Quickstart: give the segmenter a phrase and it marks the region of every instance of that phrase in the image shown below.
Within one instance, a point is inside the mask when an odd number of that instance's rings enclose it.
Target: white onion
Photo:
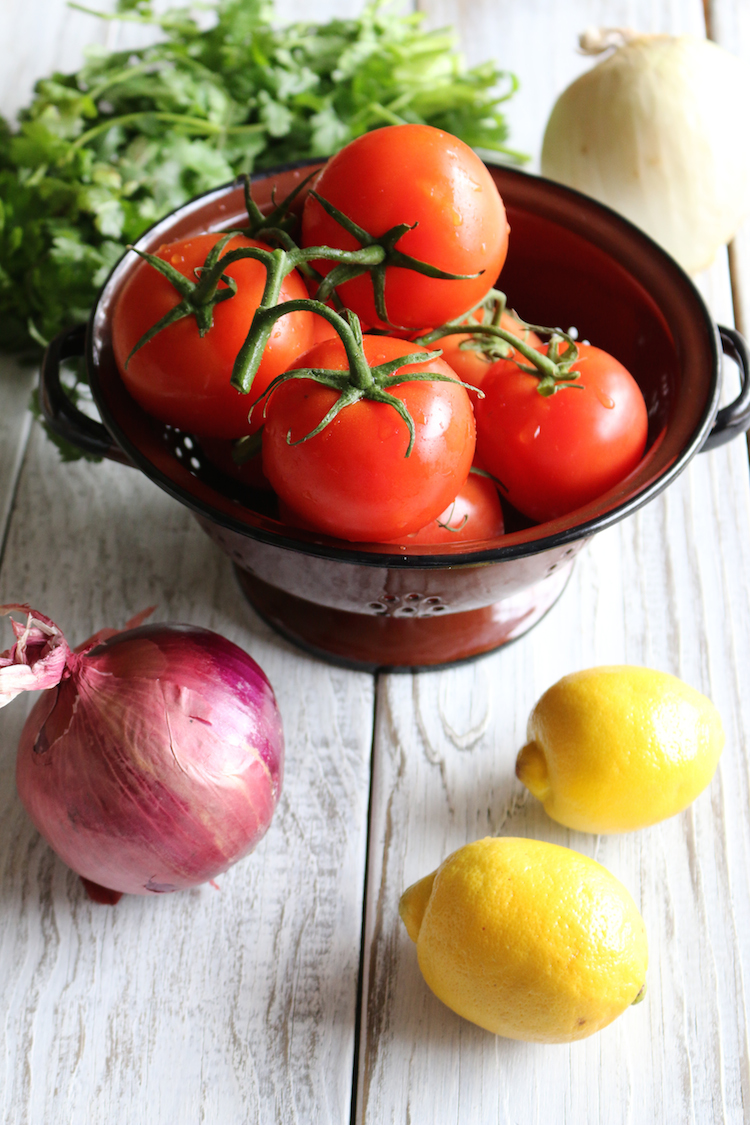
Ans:
[[[718,249],[732,238],[750,209],[750,79],[743,61],[708,40],[690,36],[643,35],[606,29],[581,36],[581,48],[588,53],[604,50],[619,42],[613,53],[574,82],[558,98],[546,127],[541,160],[542,174],[581,191],[619,211],[654,238],[691,274],[710,266]]]

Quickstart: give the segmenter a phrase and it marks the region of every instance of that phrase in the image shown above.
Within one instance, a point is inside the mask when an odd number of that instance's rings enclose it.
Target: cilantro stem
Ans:
[[[153,61],[146,61],[139,64],[130,64],[111,74],[106,81],[102,82],[97,86],[86,91],[87,95],[95,102],[101,97],[104,92],[123,82],[129,81],[133,77],[139,74],[147,73],[157,67],[157,63]]]
[[[367,118],[372,121],[373,120],[381,119],[393,125],[400,125],[405,123],[406,119],[379,103],[373,102],[367,108]]]
[[[230,126],[220,125],[205,119],[192,117],[181,114],[150,110],[136,112],[109,118],[81,134],[70,144],[64,160],[69,160],[73,152],[89,143],[96,136],[116,126],[131,125],[141,121],[152,120],[178,124],[190,132],[210,135],[229,134],[243,134],[264,132],[267,128],[263,123],[259,123]]]
[[[90,8],[73,0],[68,0],[69,7],[100,19],[112,22],[129,22],[147,25],[167,26],[171,23],[168,12],[161,17],[144,15],[139,13],[120,10],[110,13]]]

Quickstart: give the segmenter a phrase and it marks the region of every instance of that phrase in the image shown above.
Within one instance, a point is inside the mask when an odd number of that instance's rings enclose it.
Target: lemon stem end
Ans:
[[[399,904],[399,913],[409,936],[415,944],[418,939],[422,922],[432,891],[435,875],[435,871],[407,888],[402,895]]]
[[[550,795],[550,786],[548,768],[545,754],[536,742],[531,741],[522,748],[517,757],[515,771],[518,778],[535,797],[543,802]]]
[[[637,1005],[642,1002],[645,997],[647,989],[646,982],[644,982],[632,1002],[631,1006]]]

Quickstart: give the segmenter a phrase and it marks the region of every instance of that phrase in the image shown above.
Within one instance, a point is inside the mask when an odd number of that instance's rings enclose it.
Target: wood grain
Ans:
[[[60,466],[52,446],[35,431],[22,475],[0,582],[3,600],[27,599],[57,620],[75,642],[102,624],[119,624],[144,605],[156,604],[158,619],[193,622],[215,629],[253,653],[277,690],[287,741],[285,790],[270,832],[255,854],[219,879],[220,890],[208,887],[158,900],[124,899],[115,909],[90,905],[77,879],[56,859],[29,824],[13,790],[13,752],[26,708],[20,699],[0,714],[3,809],[0,858],[5,909],[0,913],[0,944],[4,952],[0,994],[7,1038],[0,1115],[4,1121],[105,1122],[118,1118],[116,1107],[130,1106],[128,1121],[285,1122],[291,1120],[343,1121],[349,1110],[364,866],[373,687],[370,677],[336,670],[298,654],[279,640],[245,608],[229,566],[182,508],[129,469],[111,464]]]
[[[313,1121],[338,1125],[350,1115],[364,876],[374,689],[373,678],[332,668],[292,650],[246,608],[229,564],[181,507],[131,469],[107,463],[63,465],[35,423],[27,447],[29,378],[5,366],[0,387],[0,510],[5,546],[0,577],[0,601],[28,601],[54,618],[75,643],[103,625],[121,625],[143,606],[157,605],[156,618],[212,627],[252,653],[274,684],[284,721],[287,749],[284,792],[269,833],[256,852],[210,886],[159,899],[125,898],[114,909],[89,903],[77,878],[55,857],[30,824],[14,790],[14,749],[31,700],[19,699],[0,713],[0,994],[4,1043],[0,1074],[0,1120],[11,1125],[156,1125],[198,1121],[213,1125],[263,1125]],[[75,67],[82,42],[97,37],[101,25],[56,1],[30,0],[1,12],[0,40],[22,44],[4,80],[2,107],[5,111],[26,100],[33,77],[56,67]]]
[[[31,701],[19,699],[0,713],[0,1004],[5,1040],[0,1072],[0,1119],[11,1125],[161,1125],[197,1121],[210,1125],[347,1125],[357,1050],[356,1119],[362,1125],[657,1125],[742,1125],[750,1099],[746,977],[750,974],[750,853],[748,740],[750,714],[743,674],[750,665],[750,491],[744,442],[699,456],[661,498],[595,539],[583,550],[562,600],[525,639],[470,666],[412,676],[369,676],[338,670],[300,654],[269,631],[242,602],[229,566],[182,508],[134,472],[118,465],[63,464],[26,413],[29,374],[0,370],[0,600],[28,600],[58,621],[74,642],[153,603],[160,618],[212,627],[253,652],[275,685],[285,723],[288,757],[284,795],[268,836],[255,853],[212,886],[158,900],[125,899],[114,909],[94,906],[29,824],[13,788],[14,748]],[[569,845],[596,857],[630,888],[646,920],[651,950],[648,998],[601,1034],[570,1047],[538,1047],[495,1038],[453,1015],[428,992],[396,910],[400,892],[461,844],[488,834],[519,834]],[[599,839],[558,828],[515,780],[513,768],[531,706],[544,688],[572,669],[617,662],[642,663],[676,673],[713,697],[724,718],[728,744],[712,787],[683,815],[643,832]],[[557,93],[590,62],[575,54],[576,35],[591,23],[699,33],[704,26],[701,0],[492,0],[424,0],[431,25],[456,24],[470,63],[492,56],[520,76],[522,89],[509,107],[513,144],[537,158],[547,114]],[[0,110],[8,115],[27,101],[33,80],[56,67],[73,68],[88,40],[123,45],[139,28],[100,24],[54,0],[8,0],[0,9],[0,42],[14,44],[0,75]],[[734,288],[724,253],[700,284],[717,319],[747,316],[748,249],[744,231],[732,248]],[[711,33],[745,53],[749,19],[743,0],[711,0]],[[357,13],[355,0],[315,4],[314,19]],[[361,1020],[357,1024],[357,991],[363,900],[367,897]],[[301,16],[290,0],[279,0],[279,20]]]
[[[462,49],[469,65],[477,65],[490,56],[504,69],[516,75],[520,83],[519,92],[507,105],[507,115],[513,147],[529,155],[528,170],[538,171],[544,127],[555,99],[572,80],[596,63],[596,59],[577,54],[578,35],[590,26],[633,27],[641,31],[703,34],[705,25],[701,3],[697,0],[566,0],[540,0],[532,5],[518,3],[514,0],[418,0],[417,7],[425,12],[428,26],[452,26],[458,30]]]
[[[710,0],[708,19],[712,38],[727,50],[743,58],[750,66],[750,8],[739,0]],[[750,334],[750,217],[738,232],[729,249],[729,263],[732,286],[735,318],[738,328],[746,335]],[[738,113],[735,119],[738,145],[747,145],[749,130],[745,113]]]
[[[749,840],[747,739],[750,713],[741,685],[748,655],[749,596],[744,578],[749,561],[750,494],[746,448],[742,442],[698,457],[661,498],[592,541],[579,558],[570,585],[557,606],[526,638],[473,666],[416,678],[388,677],[379,683],[367,899],[365,1000],[356,1121],[370,1125],[394,1122],[488,1125],[624,1122],[744,1122],[750,1088],[745,980],[750,962],[746,925],[750,904],[744,871]],[[598,859],[631,889],[647,923],[650,963],[646,1001],[603,1032],[569,1047],[547,1047],[495,1039],[460,1019],[435,1000],[420,977],[414,948],[397,916],[398,898],[405,887],[437,866],[453,849],[484,835],[522,835],[570,846]],[[683,815],[641,832],[599,839],[555,826],[514,778],[514,759],[524,740],[526,716],[542,691],[567,671],[607,663],[639,663],[675,673],[713,698],[725,719],[728,745],[713,785]],[[544,122],[555,94],[588,64],[571,53],[577,31],[590,24],[627,25],[651,30],[696,31],[703,24],[700,4],[537,4],[533,6],[426,3],[433,23],[459,22],[470,61],[489,52],[519,73],[522,92],[511,109],[515,143],[538,156]],[[717,319],[731,324],[733,310],[726,253],[699,283]]]

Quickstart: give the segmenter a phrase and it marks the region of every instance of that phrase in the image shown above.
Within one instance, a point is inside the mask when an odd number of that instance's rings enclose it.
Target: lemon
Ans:
[[[570,828],[604,835],[648,826],[676,814],[690,804],[711,781],[725,741],[720,715],[710,700],[673,675],[637,666],[605,666],[582,671],[562,678],[539,699],[529,718],[526,744],[519,753],[516,764],[517,777],[542,802],[549,817]]]
[[[399,908],[410,937],[416,943],[419,966],[430,989],[452,1010],[490,1032],[514,1039],[551,1043],[582,1039],[603,1028],[643,995],[648,957],[644,923],[627,889],[600,864],[570,849],[540,841],[517,838],[487,838],[468,845],[449,856],[437,870],[404,891]]]

